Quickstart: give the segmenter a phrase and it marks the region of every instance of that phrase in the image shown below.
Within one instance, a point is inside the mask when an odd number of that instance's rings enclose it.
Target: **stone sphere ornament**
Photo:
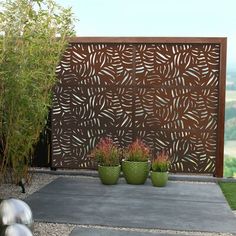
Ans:
[[[22,224],[26,226],[30,229],[32,230],[33,228],[33,217],[32,212],[30,208],[24,201],[18,199],[10,198],[12,199],[3,200],[0,205],[0,226],[9,226],[15,224]]]
[[[20,224],[12,224],[14,225],[10,225],[6,227],[5,228],[4,232],[0,235],[4,236],[33,236],[33,235],[29,228],[24,225]]]

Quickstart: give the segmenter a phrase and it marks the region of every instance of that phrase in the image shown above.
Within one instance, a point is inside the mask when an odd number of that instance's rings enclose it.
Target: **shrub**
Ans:
[[[0,146],[1,152],[0,173],[1,177],[5,177],[6,167],[10,165],[13,169],[13,178],[16,183],[27,173],[27,169],[30,159],[30,153],[33,153],[33,147],[38,140],[48,114],[48,110],[51,105],[52,96],[51,92],[53,87],[56,82],[56,68],[64,51],[67,44],[67,37],[74,34],[73,27],[73,17],[71,9],[63,8],[58,5],[52,0],[5,0],[0,7],[0,111]]]
[[[227,177],[236,177],[236,157],[225,157],[224,164],[224,176]]]
[[[140,162],[147,161],[149,158],[150,150],[148,146],[144,144],[141,140],[138,139],[135,141],[130,145],[128,147],[125,151],[125,160],[129,161],[133,161]]]
[[[116,166],[120,164],[120,160],[121,152],[118,147],[114,144],[111,138],[105,137],[107,138],[102,138],[92,153],[92,155],[101,166]]]
[[[152,161],[152,171],[157,172],[167,172],[169,167],[170,161],[169,162],[169,157],[166,152],[163,151],[158,154],[157,155]]]

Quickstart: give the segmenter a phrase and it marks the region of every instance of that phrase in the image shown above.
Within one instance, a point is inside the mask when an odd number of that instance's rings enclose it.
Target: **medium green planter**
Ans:
[[[151,179],[153,186],[159,187],[163,187],[166,186],[168,179],[168,173],[166,172],[155,172],[151,171]]]
[[[149,172],[150,165],[148,161],[144,162],[138,162],[122,160],[122,169],[125,179],[128,184],[140,185],[145,183],[148,176]]]
[[[100,166],[99,164],[98,168],[98,172],[101,182],[106,185],[112,185],[117,184],[120,174],[121,168],[120,164],[119,166]]]

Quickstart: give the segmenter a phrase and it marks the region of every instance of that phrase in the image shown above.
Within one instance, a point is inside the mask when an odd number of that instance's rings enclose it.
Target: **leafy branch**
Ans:
[[[0,15],[0,140],[0,176],[2,180],[5,175],[7,167],[13,168],[13,175],[14,181],[18,181],[27,174],[27,167],[29,163],[34,144],[38,141],[40,133],[44,127],[48,112],[48,108],[51,106],[52,98],[52,89],[56,81],[56,68],[67,45],[67,37],[74,35],[74,25],[75,19],[70,8],[64,8],[58,5],[52,0],[5,0],[0,7],[1,10]]]

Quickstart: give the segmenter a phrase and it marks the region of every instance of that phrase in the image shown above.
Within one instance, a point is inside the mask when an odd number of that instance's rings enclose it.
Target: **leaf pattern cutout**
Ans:
[[[134,44],[124,43],[71,43],[67,49],[57,69],[58,82],[54,89],[52,119],[52,162],[54,167],[75,168],[96,168],[90,157],[91,151],[102,136],[111,136],[121,147],[125,147],[135,139],[140,138],[151,147],[154,155],[162,149],[168,150],[172,158],[171,171],[176,172],[201,173],[214,173],[216,161],[217,132],[220,54],[220,44],[210,44],[138,43]]]

